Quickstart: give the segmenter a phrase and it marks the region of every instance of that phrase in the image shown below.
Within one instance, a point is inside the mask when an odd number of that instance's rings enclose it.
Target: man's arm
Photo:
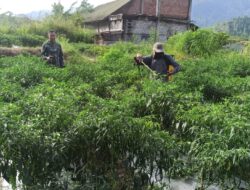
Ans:
[[[50,58],[47,51],[46,43],[45,42],[42,46],[41,53],[42,60],[43,59],[47,61],[51,60],[50,59]]]
[[[63,67],[64,66],[64,62],[63,53],[61,45],[59,45],[59,57],[60,67]]]
[[[180,65],[174,60],[172,56],[166,54],[166,56],[165,54],[167,61],[168,59],[168,63],[174,67],[174,71],[170,73],[167,74],[171,75],[174,74],[180,71]]]
[[[144,58],[143,56],[143,61],[147,66],[151,68],[152,60],[152,56],[145,56]]]
[[[152,56],[146,56],[144,57],[140,55],[137,55],[135,58],[135,60],[138,66],[139,65],[143,65],[143,63],[147,65],[149,67],[151,67],[152,60]]]

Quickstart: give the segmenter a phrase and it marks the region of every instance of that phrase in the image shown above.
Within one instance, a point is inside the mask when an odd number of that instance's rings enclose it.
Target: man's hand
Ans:
[[[52,56],[44,56],[43,59],[47,61],[48,61],[52,60]]]
[[[143,61],[143,56],[140,54],[138,52],[135,58],[136,63],[139,64]]]
[[[167,76],[170,76],[174,74],[173,72],[167,72]]]

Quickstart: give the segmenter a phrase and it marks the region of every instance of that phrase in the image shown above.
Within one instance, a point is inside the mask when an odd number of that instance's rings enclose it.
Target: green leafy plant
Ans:
[[[213,54],[219,50],[225,45],[229,42],[228,41],[229,36],[224,33],[214,32],[210,30],[207,30],[201,29],[194,32],[190,31],[178,34],[170,38],[167,43],[167,48],[172,49],[173,49],[177,52],[182,52],[190,55],[197,56],[209,56]]]
[[[46,190],[67,189],[155,189],[170,185],[172,179],[187,178],[195,178],[199,189],[206,189],[210,184],[215,184],[225,189],[238,188],[240,181],[244,183],[248,189],[250,181],[249,138],[250,133],[249,126],[250,91],[249,76],[242,71],[247,69],[248,57],[237,52],[212,50],[210,57],[202,50],[190,50],[198,54],[198,58],[190,57],[186,60],[176,60],[181,63],[182,70],[166,83],[156,80],[150,80],[147,69],[134,67],[133,58],[136,53],[140,52],[146,55],[151,53],[151,45],[145,42],[141,44],[124,43],[120,42],[108,47],[96,47],[99,53],[95,55],[91,49],[95,45],[77,44],[72,44],[65,38],[61,38],[70,50],[76,48],[67,59],[67,64],[65,68],[60,69],[47,64],[39,58],[30,56],[0,57],[0,174],[15,187],[16,178],[21,181],[23,189],[31,190],[36,189]],[[195,34],[188,34],[192,42],[198,43],[197,39],[201,40],[208,33],[200,31]],[[87,59],[84,54],[86,51],[88,56],[94,55],[96,60]]]

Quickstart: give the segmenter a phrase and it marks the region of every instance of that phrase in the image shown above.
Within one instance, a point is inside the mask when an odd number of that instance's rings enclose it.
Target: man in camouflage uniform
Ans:
[[[50,64],[52,64],[58,67],[64,67],[64,65],[63,54],[62,49],[60,44],[56,42],[56,35],[55,31],[49,31],[48,34],[48,41],[43,44],[42,49],[42,53],[41,51],[42,58],[48,62]]]

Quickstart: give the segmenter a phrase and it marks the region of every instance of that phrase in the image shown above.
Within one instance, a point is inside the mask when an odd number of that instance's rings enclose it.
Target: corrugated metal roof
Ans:
[[[99,21],[104,19],[116,11],[123,6],[130,2],[132,0],[117,0],[110,2],[96,7],[93,12],[86,16],[84,20],[86,22],[90,22]]]

